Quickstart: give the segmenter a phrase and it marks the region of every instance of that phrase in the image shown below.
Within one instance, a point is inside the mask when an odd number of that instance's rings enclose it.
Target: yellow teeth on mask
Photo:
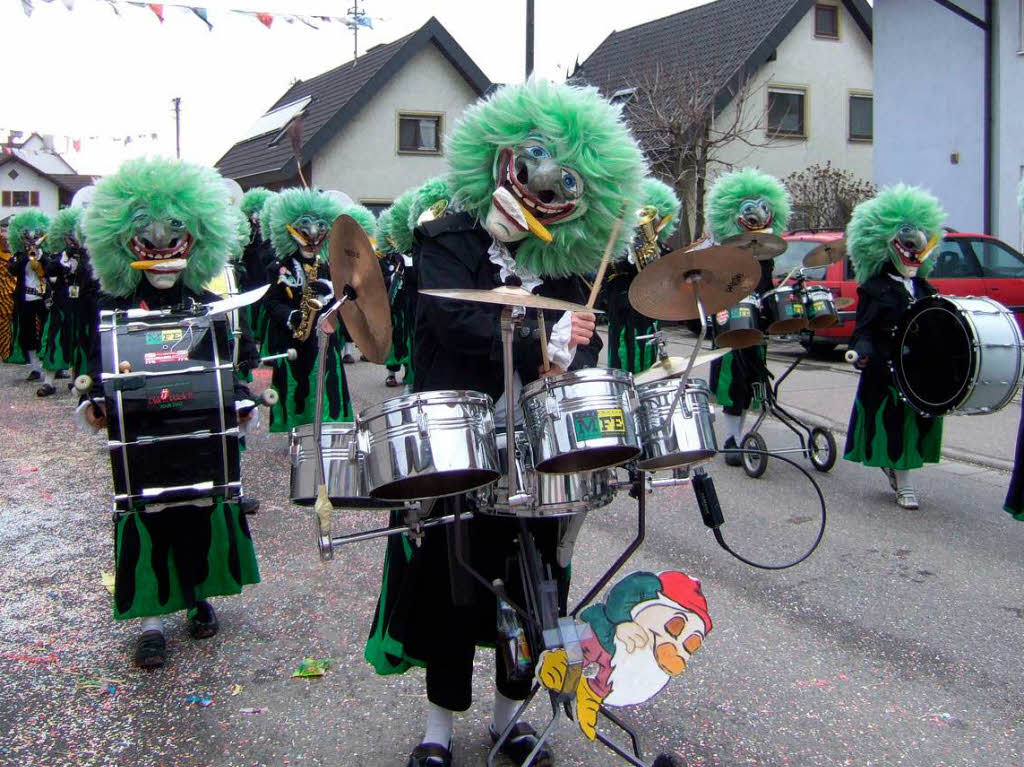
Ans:
[[[521,210],[526,221],[529,231],[536,236],[542,241],[549,244],[553,238],[549,230],[523,205],[519,204]]]
[[[161,271],[179,271],[184,268],[187,263],[186,259],[161,259],[159,260],[136,260],[130,263],[131,269],[146,271],[152,270]]]

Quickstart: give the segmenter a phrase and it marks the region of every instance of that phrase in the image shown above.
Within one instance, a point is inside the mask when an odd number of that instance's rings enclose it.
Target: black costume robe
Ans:
[[[608,367],[634,373],[642,372],[653,365],[657,357],[657,347],[653,344],[635,340],[639,336],[648,335],[658,331],[657,321],[647,317],[633,308],[628,299],[628,292],[633,280],[638,273],[637,267],[626,260],[621,260],[611,264],[605,286],[605,293],[607,302],[609,343],[608,350]]]
[[[413,665],[426,666],[427,696],[433,703],[452,710],[465,710],[470,706],[473,656],[476,645],[492,645],[497,635],[495,598],[455,563],[453,526],[427,529],[421,546],[415,549],[405,536],[390,536],[385,560],[382,591],[364,655],[380,674],[401,673]],[[416,390],[465,389],[486,393],[496,401],[504,391],[499,306],[442,299],[420,295],[417,309],[415,347]],[[500,285],[499,270],[488,258],[491,237],[468,213],[450,215],[420,226],[415,232],[420,289],[455,288],[490,289]],[[486,579],[504,578],[511,598],[521,603],[521,584],[515,564],[513,539],[519,532],[519,521],[479,515],[462,521],[468,541],[468,560]],[[537,379],[541,360],[539,333],[532,309],[525,324],[516,331],[513,346],[514,366],[524,386]],[[563,610],[568,588],[568,571],[557,565],[558,519],[540,519],[527,522],[543,559],[559,582]],[[588,293],[579,278],[545,279],[536,293],[585,304]],[[595,367],[602,344],[596,333],[588,347],[577,347],[571,369]],[[497,689],[511,699],[523,699],[533,681],[515,682],[508,679],[498,663]],[[435,504],[434,515],[449,514],[460,499],[444,499]],[[552,329],[562,312],[546,312],[547,327]]]
[[[710,376],[710,388],[714,393],[717,402],[727,414],[738,416],[754,404],[754,383],[761,381],[767,382],[767,375],[765,345],[758,345],[732,351],[711,363]],[[763,295],[773,289],[774,260],[760,261],[761,275],[754,292]]]
[[[237,504],[215,499],[212,504],[188,503],[166,507],[153,511],[141,506],[128,513],[119,512],[114,514],[114,539],[115,581],[113,607],[116,620],[153,616],[191,608],[199,601],[210,597],[241,593],[243,586],[260,581],[256,555],[246,517]],[[133,295],[119,298],[100,293],[98,304],[101,310],[123,310],[138,308],[153,310],[177,307],[190,300],[207,303],[221,298],[212,292],[194,293],[179,283],[162,291],[143,278]],[[98,331],[94,335],[89,360],[89,372],[94,383],[88,397],[103,397],[101,343]],[[235,401],[251,398],[248,388],[236,377],[234,383]],[[255,349],[251,338],[244,334],[239,340],[242,355],[251,355]]]
[[[894,328],[915,299],[936,294],[936,290],[922,277],[913,279],[914,294],[912,298],[901,281],[894,279],[895,267],[887,263],[881,272],[858,286],[858,303],[855,329],[849,347],[870,361],[862,371],[848,429],[844,458],[869,466],[906,470],[919,468],[926,462],[940,461],[942,418],[930,418],[919,414],[901,399],[889,368],[889,363],[897,352]]]
[[[41,347],[42,331],[48,311],[47,303],[45,299],[47,282],[44,267],[41,261],[37,262],[43,273],[38,279],[38,287],[29,285],[27,270],[34,267],[30,265],[30,259],[27,253],[15,253],[8,265],[9,272],[17,279],[14,295],[14,313],[16,328],[15,341],[21,353],[19,356],[27,361],[27,352],[39,352]]]
[[[267,347],[271,354],[283,353],[293,347],[298,355],[296,360],[279,359],[274,361],[272,382],[280,397],[279,403],[271,408],[270,432],[288,432],[294,427],[314,422],[318,346],[315,320],[307,340],[302,341],[294,337],[294,323],[298,321],[302,300],[303,287],[307,278],[303,264],[298,255],[276,261],[266,270],[270,287],[263,299],[264,310],[267,314]],[[352,421],[352,413],[346,378],[341,359],[345,328],[340,325],[338,331],[330,336],[325,355],[326,376],[325,380],[323,418],[325,422]],[[314,295],[327,306],[330,292],[328,264],[317,262],[317,281],[313,282]]]
[[[77,372],[84,372],[87,366],[97,322],[97,301],[99,285],[92,274],[87,253],[81,249],[69,249],[63,253],[51,255],[46,261],[46,274],[49,279],[53,300],[46,326],[42,345],[44,368],[55,371],[70,368]]]

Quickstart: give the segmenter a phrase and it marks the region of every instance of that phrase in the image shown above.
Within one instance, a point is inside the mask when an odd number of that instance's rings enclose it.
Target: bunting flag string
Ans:
[[[320,30],[319,24],[339,23],[351,29],[362,27],[373,29],[373,22],[386,20],[382,18],[368,16],[363,12],[350,12],[344,16],[294,14],[242,9],[223,9],[227,13],[233,13],[253,18],[269,30],[277,19],[293,25],[297,22],[315,30]],[[199,19],[212,31],[213,27],[207,7],[194,6],[183,3],[151,3],[138,0],[95,0],[108,5],[116,16],[121,17],[121,6],[125,5],[151,11],[162,25],[165,20],[164,10],[168,7],[180,8]],[[37,2],[49,4],[55,0],[19,0],[26,16],[30,18]],[[69,13],[75,9],[75,0],[60,0]]]
[[[58,140],[62,141],[66,152],[73,149],[76,153],[82,150],[83,142],[121,144],[125,146],[141,141],[158,142],[161,135],[157,132],[140,133],[119,135],[102,135],[74,136],[59,134],[46,134],[46,140],[53,139],[53,144]],[[16,141],[33,135],[33,131],[28,131],[0,128],[0,137],[6,136],[10,144],[3,148],[15,148],[25,154],[52,154],[54,150],[46,149],[35,150],[22,148]]]

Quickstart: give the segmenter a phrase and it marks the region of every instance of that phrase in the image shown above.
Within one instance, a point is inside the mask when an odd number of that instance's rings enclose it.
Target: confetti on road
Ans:
[[[299,678],[316,677],[323,676],[329,667],[331,662],[331,658],[323,659],[306,658],[292,674],[292,677]]]
[[[197,705],[203,707],[207,707],[212,706],[214,702],[212,698],[201,696],[188,696],[186,699],[186,703],[192,705]]]

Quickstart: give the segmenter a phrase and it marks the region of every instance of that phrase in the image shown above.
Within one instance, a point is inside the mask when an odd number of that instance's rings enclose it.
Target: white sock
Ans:
[[[504,697],[500,692],[495,691],[494,698],[493,729],[500,734],[511,723],[514,716],[523,702]]]
[[[27,354],[29,363],[32,369],[36,371],[41,371],[41,366],[39,358],[36,352],[28,351]]]
[[[447,748],[452,740],[454,712],[428,702],[426,725],[422,743],[435,743]]]
[[[53,385],[55,372],[51,371],[43,371],[43,377],[44,383],[49,385]]]
[[[894,472],[896,477],[897,491],[909,491],[914,492],[915,490],[913,482],[911,478],[911,470],[895,470]]]
[[[743,435],[743,426],[745,418],[745,412],[738,415],[734,415],[722,412],[727,432],[727,435],[735,441],[737,446],[739,446]]]
[[[162,618],[156,617],[149,617],[144,619],[143,620],[140,634],[141,633],[145,633],[149,631],[157,631],[162,634],[164,630]]]
[[[347,342],[344,347],[344,354],[355,356],[355,346],[353,342]]]

